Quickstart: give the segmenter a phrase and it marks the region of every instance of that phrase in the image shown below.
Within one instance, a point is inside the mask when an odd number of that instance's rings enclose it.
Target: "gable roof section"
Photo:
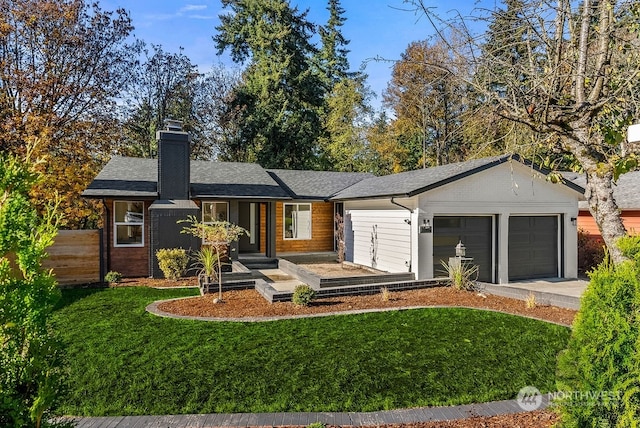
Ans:
[[[618,180],[613,186],[614,197],[619,208],[631,210],[640,210],[640,171],[631,171],[620,176]],[[586,175],[572,172],[562,172],[562,176],[566,179],[581,187],[586,187]],[[579,201],[579,209],[588,209],[588,201]]]
[[[515,154],[497,156],[444,165],[430,168],[411,171],[366,179],[347,188],[335,195],[332,199],[337,200],[362,199],[394,197],[411,197],[461,179],[496,166],[511,160],[517,161],[533,168],[537,171],[545,175],[550,172],[539,168]],[[571,182],[563,183],[573,190],[581,193],[585,192],[583,188]]]
[[[276,199],[291,199],[288,195],[268,173],[257,164],[246,163],[199,161],[191,161],[190,169],[191,181],[191,197],[196,198],[214,198],[218,197],[231,198]],[[157,198],[157,159],[151,159],[114,156],[96,177],[83,193],[84,197],[120,197]]]
[[[327,200],[339,192],[365,179],[375,177],[369,173],[357,173],[325,171],[297,170],[269,169],[267,171],[290,196],[294,199]]]

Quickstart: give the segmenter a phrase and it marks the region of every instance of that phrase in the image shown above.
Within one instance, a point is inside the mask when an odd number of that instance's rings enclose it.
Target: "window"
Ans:
[[[227,202],[202,202],[202,211],[203,215],[202,222],[208,224],[218,221],[228,221],[228,206]]]
[[[114,201],[114,245],[117,247],[123,247],[127,246],[134,247],[140,247],[144,246],[144,202],[140,201]]]
[[[311,204],[284,204],[284,239],[311,239]]]
[[[228,202],[202,202],[202,220],[203,224],[211,224],[215,222],[222,221],[228,221]],[[203,238],[203,244],[209,243]]]

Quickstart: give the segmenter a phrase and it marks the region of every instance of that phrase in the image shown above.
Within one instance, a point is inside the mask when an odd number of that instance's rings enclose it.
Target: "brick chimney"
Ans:
[[[189,134],[182,131],[181,121],[165,120],[166,130],[161,130],[156,133],[156,137],[158,141],[158,191],[160,200],[189,200],[190,192],[190,141]]]

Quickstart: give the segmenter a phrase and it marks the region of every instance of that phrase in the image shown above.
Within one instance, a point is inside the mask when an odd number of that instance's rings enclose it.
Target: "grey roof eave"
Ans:
[[[81,193],[81,196],[88,199],[118,198],[129,198],[148,199],[158,199],[158,192],[129,191],[92,191],[92,189],[88,189]]]
[[[406,193],[398,193],[394,194],[389,194],[369,196],[345,197],[341,198],[339,197],[332,197],[328,200],[333,201],[344,201],[367,200],[371,200],[395,198],[408,198],[413,196]]]
[[[240,200],[271,201],[286,200],[290,200],[293,198],[286,196],[253,196],[249,195],[237,196],[224,195],[208,194],[194,194],[190,197],[193,199],[213,199],[236,200]]]

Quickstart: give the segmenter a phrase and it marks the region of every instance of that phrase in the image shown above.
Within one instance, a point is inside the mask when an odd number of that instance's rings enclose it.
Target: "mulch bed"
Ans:
[[[182,315],[201,317],[221,317],[228,318],[289,316],[381,308],[393,308],[413,306],[459,306],[490,309],[513,314],[532,317],[570,326],[577,311],[551,306],[538,305],[533,308],[526,308],[525,302],[519,300],[487,294],[457,290],[450,287],[435,287],[427,289],[391,292],[389,300],[384,301],[381,294],[362,296],[348,296],[320,299],[316,300],[308,307],[297,306],[290,302],[269,303],[253,289],[229,291],[223,292],[223,303],[214,304],[213,300],[218,293],[161,303],[159,309],[166,312]]]

